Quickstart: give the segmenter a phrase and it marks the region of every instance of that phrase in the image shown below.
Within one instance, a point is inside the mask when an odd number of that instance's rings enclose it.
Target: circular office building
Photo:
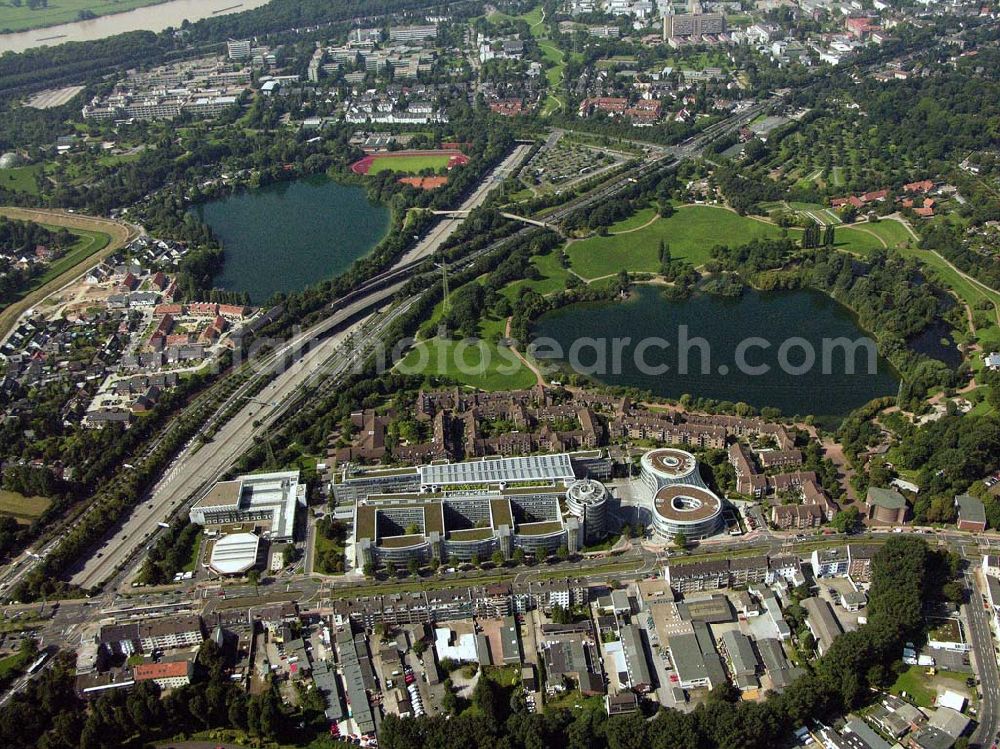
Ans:
[[[702,485],[695,456],[686,451],[673,448],[663,448],[649,451],[641,457],[641,473],[643,480],[654,495],[660,488],[677,484],[687,484]]]
[[[673,485],[663,487],[657,491],[654,497],[653,529],[663,540],[671,540],[679,533],[683,533],[686,539],[691,540],[703,539],[716,534],[722,526],[722,501],[712,492],[706,488],[692,485]]]
[[[606,523],[608,492],[605,486],[600,482],[589,479],[582,479],[569,484],[566,495],[566,504],[568,513],[578,518],[584,533],[584,543],[588,545],[601,541],[606,536]]]

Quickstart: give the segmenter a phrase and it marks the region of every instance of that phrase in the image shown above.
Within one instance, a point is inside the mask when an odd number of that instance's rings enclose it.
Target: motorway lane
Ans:
[[[992,741],[1000,728],[1000,676],[991,628],[982,604],[982,595],[974,572],[965,571],[965,581],[969,591],[969,602],[965,607],[976,668],[980,681],[981,700],[977,716],[978,724],[972,736],[972,744],[987,747],[992,746]]]

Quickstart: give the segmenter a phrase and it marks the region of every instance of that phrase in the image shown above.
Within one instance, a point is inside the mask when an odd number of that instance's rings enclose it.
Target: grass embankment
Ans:
[[[5,490],[0,490],[0,514],[13,516],[20,524],[29,524],[44,513],[51,503],[50,499],[40,496],[33,496],[29,497],[13,491]]]

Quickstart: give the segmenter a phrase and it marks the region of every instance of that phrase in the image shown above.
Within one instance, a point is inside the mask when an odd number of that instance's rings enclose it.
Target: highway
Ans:
[[[978,724],[971,737],[973,746],[992,747],[994,738],[1000,730],[1000,677],[993,637],[988,618],[982,604],[983,596],[978,586],[974,565],[964,573],[965,582],[969,592],[969,603],[964,606],[977,673],[979,677],[981,698],[977,716]]]
[[[456,212],[467,212],[479,207],[484,203],[492,189],[511,176],[520,165],[531,149],[531,145],[518,145],[510,155],[487,176],[476,189],[460,206]],[[441,247],[463,223],[464,218],[451,217],[442,219],[411,249],[404,254],[399,264],[406,266],[431,256],[437,252]]]

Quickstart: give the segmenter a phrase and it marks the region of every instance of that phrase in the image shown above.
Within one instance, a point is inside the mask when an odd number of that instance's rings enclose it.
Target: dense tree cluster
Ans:
[[[228,678],[226,655],[210,640],[204,643],[199,651],[192,683],[161,698],[159,688],[151,682],[143,682],[128,690],[110,690],[91,702],[90,708],[75,696],[72,660],[60,657],[54,665],[13,697],[0,714],[0,744],[11,749],[70,747],[97,749],[108,746],[141,747],[155,740],[212,728],[238,728],[264,740],[295,740],[299,738],[274,687],[251,697]],[[323,712],[304,711],[302,715],[314,725]]]
[[[187,516],[181,515],[159,538],[148,553],[139,576],[140,581],[153,585],[171,581],[176,573],[182,571],[187,564],[202,527],[191,522]]]
[[[921,491],[914,503],[914,513],[917,518],[929,522],[943,522],[953,519],[953,503],[955,495],[967,491],[974,482],[1000,469],[1000,417],[991,416],[949,416],[909,431],[897,446],[899,468],[917,471]],[[989,511],[988,518],[992,527],[1000,527],[1000,516],[995,497],[987,500]]]

